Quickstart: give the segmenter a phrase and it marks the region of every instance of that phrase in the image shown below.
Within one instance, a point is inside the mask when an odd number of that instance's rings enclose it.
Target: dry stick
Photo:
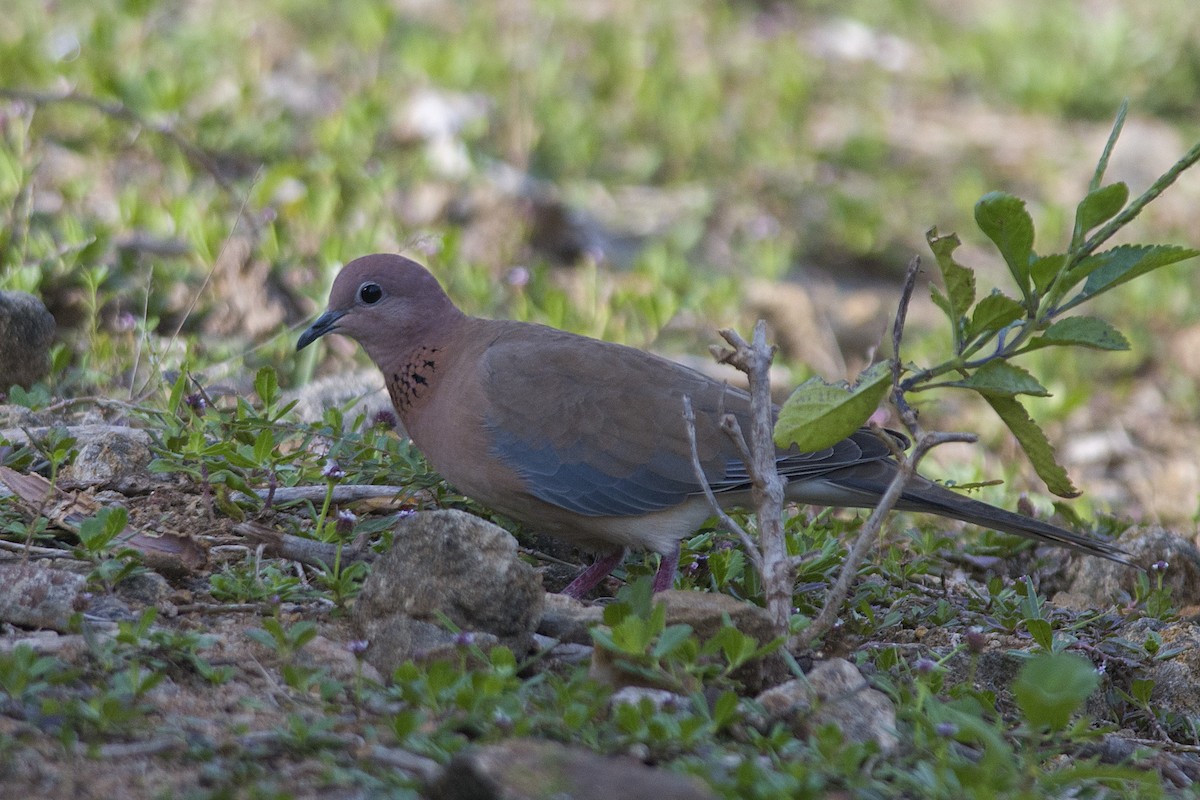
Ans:
[[[848,552],[837,581],[827,596],[825,604],[814,620],[803,632],[804,643],[809,646],[829,632],[837,621],[837,614],[857,576],[859,567],[872,541],[879,533],[886,517],[900,498],[907,483],[915,473],[919,462],[932,447],[949,442],[973,442],[978,439],[974,434],[921,432],[917,419],[917,412],[906,402],[899,384],[902,367],[900,349],[907,312],[921,264],[919,256],[914,256],[908,266],[893,326],[892,399],[906,428],[917,439],[912,454],[906,458],[902,453],[894,453],[899,469]]]
[[[409,487],[386,485],[339,484],[333,488],[331,503],[347,503],[376,498],[396,498],[402,503],[413,498],[415,494]],[[323,501],[329,489],[327,485],[306,485],[308,486],[282,487],[274,489],[273,499],[275,503],[283,503],[308,500],[314,502]],[[265,499],[271,491],[264,489],[259,489],[254,492],[261,499]],[[239,492],[231,495],[234,500],[249,498],[245,495]]]
[[[339,546],[333,543],[314,540],[283,533],[263,524],[251,521],[247,521],[234,526],[234,532],[265,547],[271,557],[279,557],[317,568],[326,569],[340,558],[342,563],[349,563],[353,561],[371,561],[376,557],[376,553],[368,547],[355,544]]]
[[[915,255],[908,264],[892,332],[893,355],[892,366],[892,401],[899,412],[903,423],[910,432],[919,436],[919,431],[916,411],[909,406],[900,388],[900,381],[902,366],[900,355],[901,341],[909,304],[914,291],[917,277],[921,270],[921,256]]]
[[[831,630],[836,622],[838,612],[858,574],[858,569],[873,541],[878,535],[887,516],[900,498],[908,481],[915,473],[920,460],[932,447],[949,442],[973,442],[977,438],[972,434],[930,432],[922,435],[917,441],[911,456],[899,460],[899,469],[852,545],[843,563],[841,573],[826,598],[825,604],[811,624],[802,633],[802,643],[808,647]]]
[[[683,400],[685,427],[691,451],[692,465],[695,476],[716,516],[724,527],[738,537],[755,570],[761,575],[763,571],[762,566],[762,557],[757,545],[745,529],[729,516],[721,506],[712,489],[704,472],[699,456],[695,430],[695,417],[690,397],[685,395]]]
[[[748,447],[735,418],[730,422],[731,415],[725,415],[721,427],[748,459],[744,461],[751,479],[751,495],[758,521],[762,565],[759,571],[763,584],[765,606],[777,631],[784,636],[789,631],[794,585],[794,566],[787,553],[782,514],[785,482],[777,471],[774,438],[775,407],[770,394],[769,370],[776,348],[767,344],[765,321],[759,320],[755,326],[751,344],[731,329],[722,329],[719,334],[733,347],[718,354],[718,361],[730,364],[746,374],[749,380],[751,399],[751,427]]]

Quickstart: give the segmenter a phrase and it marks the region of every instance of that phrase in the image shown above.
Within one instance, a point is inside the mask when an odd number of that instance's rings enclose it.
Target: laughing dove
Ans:
[[[617,566],[629,548],[661,553],[654,590],[671,587],[682,541],[713,514],[696,477],[683,414],[683,397],[688,396],[695,411],[699,459],[708,483],[724,506],[747,505],[750,485],[746,467],[718,423],[721,412],[733,413],[748,431],[749,395],[677,363],[639,350],[535,324],[470,317],[457,308],[427,269],[401,256],[381,254],[362,257],[345,266],[333,284],[328,309],[299,337],[297,350],[334,331],[357,340],[384,374],[390,397],[409,435],[434,468],[463,494],[538,531],[568,540],[598,555],[563,592],[576,598],[585,594]],[[777,451],[777,466],[787,481],[786,496],[797,503],[873,508],[898,469],[888,446],[873,431],[862,429],[833,446],[819,452]],[[945,516],[1122,562],[1125,554],[1115,546],[967,498],[917,476],[910,481],[897,508]]]

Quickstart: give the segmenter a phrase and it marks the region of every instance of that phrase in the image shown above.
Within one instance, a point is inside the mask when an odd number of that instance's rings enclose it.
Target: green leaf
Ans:
[[[946,284],[946,295],[942,295],[936,288],[932,291],[934,299],[950,319],[950,325],[954,326],[955,338],[962,329],[962,323],[971,307],[975,297],[974,271],[958,263],[954,258],[954,252],[960,245],[959,237],[954,234],[943,236],[937,235],[937,228],[930,228],[925,234],[925,239],[934,255],[938,267],[942,272],[942,282]]]
[[[1071,276],[1073,283],[1087,275],[1087,280],[1079,294],[1059,308],[1060,313],[1108,290],[1160,267],[1171,265],[1200,255],[1200,251],[1194,249],[1167,245],[1125,245],[1084,258],[1071,269]]]
[[[1067,257],[1063,254],[1051,254],[1053,255],[1035,257],[1030,265],[1030,275],[1036,290],[1040,293],[1044,293],[1062,270]],[[1071,287],[1067,286],[1062,288],[1059,297]]]
[[[1028,297],[1030,290],[1030,265],[1034,240],[1034,228],[1032,219],[1026,210],[1024,201],[1006,193],[992,191],[979,200],[975,207],[975,219],[980,228],[998,248],[1023,294]]]
[[[1070,653],[1036,655],[1023,666],[1013,686],[1013,691],[1019,707],[1027,720],[1034,726],[1060,730],[1068,724],[1070,717],[1096,688],[1100,682],[1095,668],[1086,658]]]
[[[269,366],[263,366],[257,371],[254,383],[256,392],[265,408],[269,410],[279,399],[278,379],[275,370]]]
[[[958,331],[960,326],[959,323],[960,317],[956,316],[950,302],[937,286],[931,284],[930,288],[932,301],[943,311],[951,322],[954,331]]]
[[[1081,346],[1095,349],[1116,351],[1129,349],[1129,343],[1126,337],[1105,321],[1094,317],[1076,316],[1061,320],[1051,325],[1039,336],[1030,341],[1026,349],[1031,350],[1051,346]]]
[[[109,546],[113,540],[123,532],[128,522],[128,512],[124,507],[115,505],[100,508],[95,515],[82,521],[78,533],[81,542],[90,553],[97,554]]]
[[[1049,396],[1049,392],[1027,371],[1005,361],[995,360],[985,364],[965,379],[947,384],[956,387],[972,389],[986,396],[1012,397],[1018,394],[1026,394],[1036,396]]]
[[[1052,628],[1049,621],[1041,618],[1023,620],[1026,628],[1036,643],[1046,651],[1051,651],[1053,648],[1053,635]]]
[[[1148,705],[1156,682],[1152,679],[1136,678],[1131,683],[1130,692],[1134,699],[1142,705]]]
[[[1120,105],[1111,130],[1089,185],[1089,191],[1094,191],[1098,189],[1106,171],[1112,154],[1126,120],[1129,103],[1129,99],[1125,98]]]
[[[676,624],[667,627],[658,638],[651,651],[651,655],[656,659],[660,659],[668,655],[686,643],[693,633],[692,626],[685,624]]]
[[[1072,484],[1064,469],[1057,463],[1054,450],[1044,433],[1030,417],[1024,407],[1014,397],[984,394],[984,398],[993,408],[1016,438],[1040,477],[1051,492],[1058,496],[1067,498],[1076,497],[1081,493]]]
[[[1019,302],[1003,294],[997,289],[980,301],[974,310],[968,330],[967,340],[972,340],[981,335],[995,333],[1025,315],[1025,309]]]
[[[631,654],[639,655],[645,653],[651,642],[653,635],[648,629],[646,621],[638,617],[629,616],[611,628],[611,636],[620,651]]]
[[[257,436],[253,447],[255,464],[261,466],[268,462],[274,448],[274,438],[272,434],[272,430],[268,428],[264,428]]]
[[[712,717],[718,728],[723,728],[736,720],[738,713],[738,707],[739,699],[737,693],[731,690],[727,690],[720,695],[713,706]]]
[[[804,452],[813,452],[829,447],[845,438],[861,427],[877,408],[891,382],[890,362],[878,362],[864,371],[854,389],[828,384],[816,376],[799,386],[786,401],[780,411],[775,428],[775,442],[781,449],[794,445]]]
[[[1120,212],[1128,200],[1129,194],[1128,186],[1121,181],[1090,191],[1078,205],[1075,224],[1078,235],[1083,235],[1106,222]]]

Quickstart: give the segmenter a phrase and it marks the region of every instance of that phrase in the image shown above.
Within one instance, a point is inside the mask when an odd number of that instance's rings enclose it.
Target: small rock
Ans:
[[[594,625],[603,621],[603,609],[598,606],[589,605],[566,595],[555,593],[546,593],[543,614],[537,629],[538,633],[561,642],[590,645],[592,641],[589,630]]]
[[[437,624],[399,615],[385,619],[358,624],[369,644],[364,656],[365,661],[381,674],[389,676],[401,665],[408,661],[427,662],[453,658],[464,651],[465,647],[476,646],[486,650],[502,643],[495,635],[481,632],[454,633]]]
[[[559,798],[577,800],[706,800],[716,797],[711,790],[695,778],[648,766],[628,758],[600,756],[589,751],[552,742],[523,739],[513,739],[492,745],[468,749],[456,755],[442,775],[429,789],[434,800],[550,800]]]
[[[752,637],[761,645],[773,640],[776,636],[771,620],[765,609],[723,594],[675,590],[669,590],[654,595],[655,600],[666,603],[666,624],[689,624],[702,640],[710,638],[722,628],[726,616],[739,631]]]
[[[346,643],[335,641],[319,634],[307,643],[297,656],[301,664],[321,667],[328,670],[330,677],[342,682],[349,682],[361,678],[379,684],[384,683],[380,675],[370,663],[360,663]]]
[[[138,608],[154,607],[162,611],[173,612],[173,605],[171,599],[174,590],[163,576],[155,572],[145,571],[128,577],[118,583],[114,588],[115,593],[123,600]]]
[[[126,494],[142,491],[158,481],[147,469],[153,457],[150,436],[146,431],[128,427],[104,425],[83,425],[71,428],[70,432],[76,439],[78,450],[75,458],[62,472],[61,477],[64,482],[80,487],[107,487]]]
[[[370,424],[382,412],[390,412],[394,419],[391,401],[387,393],[382,374],[376,369],[363,370],[325,377],[308,383],[294,392],[286,393],[283,398],[285,402],[296,401],[294,412],[303,422],[319,422],[328,408],[340,408],[352,403],[342,418],[349,425],[361,414]]]
[[[1118,544],[1130,554],[1132,562],[1144,568],[1163,560],[1168,566],[1162,575],[1164,586],[1170,588],[1173,602],[1179,606],[1200,605],[1200,550],[1193,541],[1155,525],[1130,530],[1123,534]],[[1123,594],[1131,594],[1137,574],[1137,569],[1099,558],[1079,558],[1074,561],[1069,570],[1070,583],[1063,600],[1065,605],[1079,607],[1080,598],[1091,598],[1090,608],[1110,605]]]
[[[502,528],[459,510],[443,510],[414,514],[397,523],[393,548],[376,561],[354,608],[354,622],[368,643],[367,659],[386,675],[409,658],[426,657],[433,648],[456,645],[456,636],[441,629],[439,622],[442,613],[463,632],[488,633],[520,655],[529,650],[532,632],[542,615],[544,593],[539,576],[529,565],[519,559],[515,539]]]
[[[91,598],[87,593],[87,580],[85,576],[34,561],[0,564],[0,622],[27,628],[56,630],[64,633],[69,630],[72,616],[77,612],[90,610]]]
[[[666,626],[685,624],[692,628],[696,637],[702,642],[713,637],[723,626],[726,619],[742,633],[752,637],[760,646],[774,640],[774,630],[767,612],[760,607],[721,594],[668,590],[655,595],[653,600],[666,605]],[[626,668],[611,652],[601,647],[595,647],[589,675],[596,681],[617,687],[625,686],[662,687],[652,674]],[[762,659],[744,664],[730,675],[751,694],[777,682],[788,672],[780,655],[775,651]]]
[[[1158,712],[1178,715],[1182,718],[1194,718],[1200,715],[1200,644],[1200,627],[1190,622],[1180,621],[1163,625],[1155,620],[1144,618],[1135,622],[1122,632],[1123,638],[1138,643],[1145,641],[1152,630],[1161,637],[1163,650],[1180,650],[1178,654],[1169,659],[1151,661],[1144,675],[1137,676],[1154,682],[1150,700],[1151,706]]]
[[[718,593],[669,590],[658,594],[655,598],[667,603],[666,625],[689,624],[702,642],[711,638],[723,627],[727,616],[734,628],[754,639],[762,647],[778,637],[767,610],[759,606]],[[791,674],[779,651],[775,651],[760,659],[750,661],[731,674],[732,678],[741,684],[747,693],[755,693],[784,679]]]
[[[891,700],[883,693],[870,687],[854,665],[843,659],[832,659],[818,664],[802,679],[793,679],[761,693],[757,699],[771,720],[785,723],[799,736],[805,736],[814,729],[832,723],[840,730],[847,741],[862,743],[874,740],[885,754],[898,748],[899,741],[896,730],[896,712]]]
[[[55,320],[40,299],[27,293],[16,291],[0,291],[0,393],[6,393],[12,385],[19,385],[26,389],[48,374],[50,366],[49,351],[56,329]]]
[[[654,709],[659,711],[686,708],[689,702],[686,697],[677,693],[663,689],[634,686],[626,686],[613,693],[610,699],[610,706],[615,707],[624,704],[639,705],[642,700],[648,700]]]
[[[574,666],[588,662],[593,657],[594,647],[575,643],[559,643],[548,650],[542,658],[542,662],[549,669],[561,666],[565,668]]]
[[[26,407],[13,404],[0,404],[0,439],[14,439],[24,429],[44,426],[45,423],[41,416]]]

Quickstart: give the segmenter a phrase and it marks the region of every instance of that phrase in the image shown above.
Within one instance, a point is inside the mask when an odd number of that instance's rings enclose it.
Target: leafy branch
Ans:
[[[975,222],[1001,254],[1017,287],[1017,297],[996,289],[979,299],[975,271],[956,260],[959,237],[932,229],[925,236],[941,274],[944,289],[932,287],[932,301],[944,312],[950,324],[951,355],[940,363],[926,368],[897,361],[892,363],[893,399],[905,419],[916,420],[905,395],[943,388],[969,389],[980,395],[1004,421],[1051,492],[1064,498],[1078,495],[1041,427],[1031,418],[1018,396],[1049,396],[1049,392],[1033,374],[1011,362],[1018,357],[1046,347],[1080,347],[1104,351],[1128,350],[1127,338],[1104,319],[1067,313],[1106,292],[1154,270],[1199,256],[1199,249],[1159,244],[1135,244],[1099,249],[1200,159],[1200,142],[1133,201],[1124,182],[1104,184],[1104,174],[1126,118],[1127,104],[1122,105],[1084,196],[1077,206],[1071,240],[1064,252],[1042,255],[1034,250],[1035,228],[1023,200],[1002,192],[987,193],[975,206]],[[798,443],[805,450],[827,447],[861,427],[887,390],[886,371],[880,365],[865,372],[855,388],[835,387],[814,378],[799,387],[782,409],[774,438],[780,447]]]

